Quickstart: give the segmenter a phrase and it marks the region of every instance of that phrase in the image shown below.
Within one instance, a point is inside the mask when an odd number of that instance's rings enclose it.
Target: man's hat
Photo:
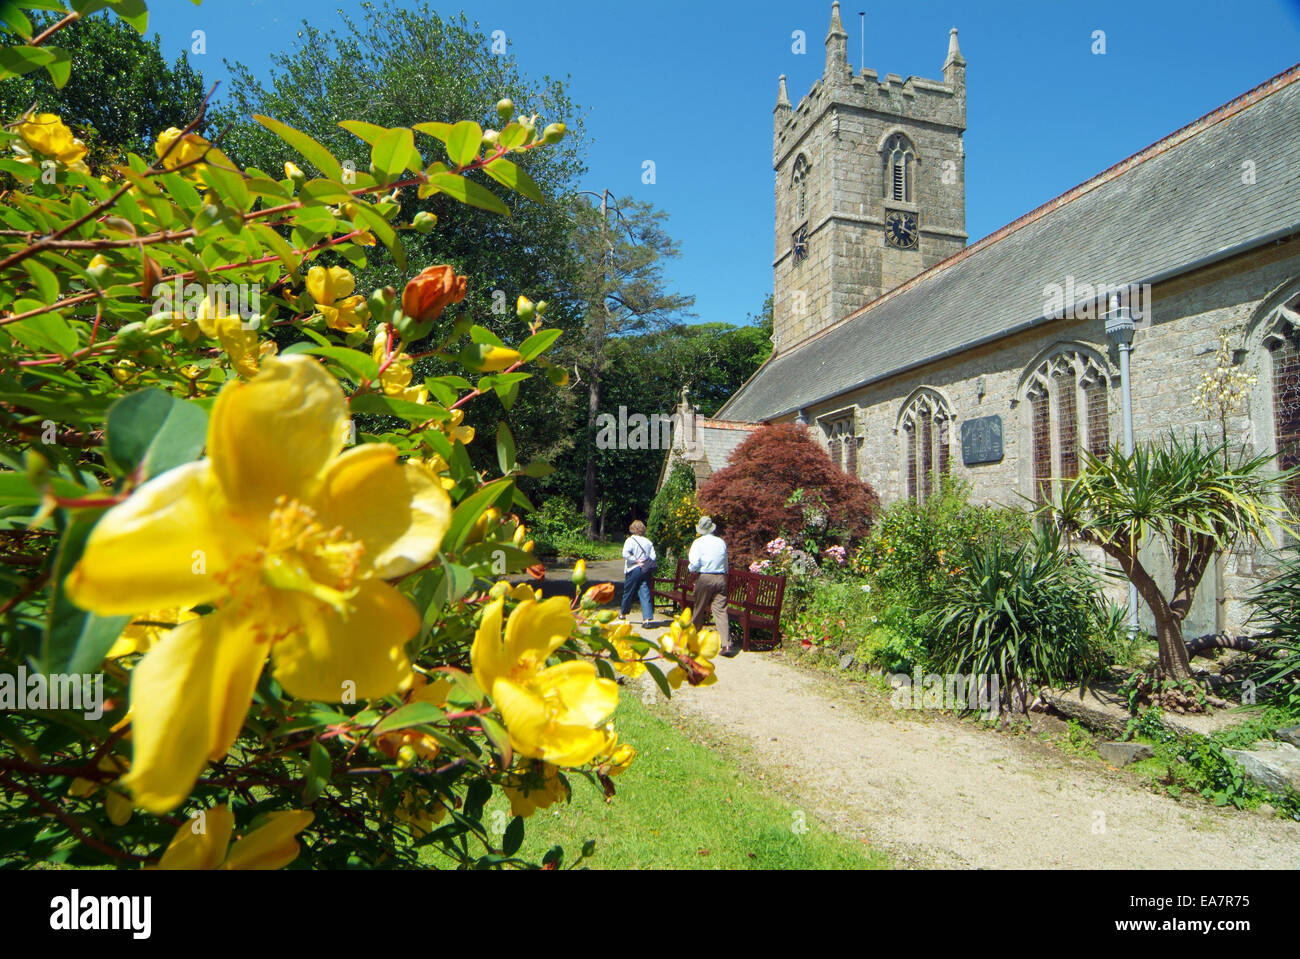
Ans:
[[[709,516],[703,516],[698,522],[696,528],[697,535],[708,535],[713,533],[717,527],[714,522]]]

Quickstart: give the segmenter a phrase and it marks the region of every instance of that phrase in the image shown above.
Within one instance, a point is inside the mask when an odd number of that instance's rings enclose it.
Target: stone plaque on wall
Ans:
[[[993,415],[963,422],[961,429],[962,459],[964,466],[971,466],[1002,461],[1003,456],[1003,445],[1002,422],[1000,415]]]

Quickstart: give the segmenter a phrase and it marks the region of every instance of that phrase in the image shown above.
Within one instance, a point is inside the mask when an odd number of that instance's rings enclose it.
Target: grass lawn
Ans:
[[[621,740],[635,745],[639,753],[631,768],[616,778],[617,796],[607,805],[599,788],[581,777],[570,777],[573,795],[571,803],[536,811],[526,822],[526,838],[519,855],[539,863],[549,847],[563,845],[566,865],[573,861],[588,838],[596,841],[595,855],[584,864],[597,869],[844,869],[885,868],[888,864],[882,854],[872,852],[863,843],[838,836],[810,817],[803,832],[793,828],[804,819],[793,808],[707,748],[697,745],[650,711],[626,688],[615,718]],[[508,810],[508,804],[498,793],[486,808],[485,820],[497,808]]]

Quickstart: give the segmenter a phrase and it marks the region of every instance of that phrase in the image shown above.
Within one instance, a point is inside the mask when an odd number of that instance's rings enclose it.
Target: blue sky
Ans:
[[[788,74],[791,97],[796,103],[822,73],[830,0],[754,0],[746,4],[700,0],[464,0],[435,6],[440,13],[464,12],[486,32],[505,30],[512,51],[528,74],[570,77],[570,92],[584,110],[590,143],[586,188],[633,195],[665,209],[683,254],[667,271],[676,290],[696,295],[698,320],[740,322],[758,307],[772,283],[772,115],[779,74]],[[853,70],[860,68],[863,33],[857,11],[866,10],[865,65],[878,72],[941,78],[950,27],[957,26],[968,67],[967,228],[972,242],[1295,63],[1300,54],[1300,0],[980,0],[910,0],[886,4],[847,0],[842,5]],[[192,59],[210,81],[226,78],[223,59],[239,60],[264,76],[271,52],[292,43],[300,20],[334,27],[338,8],[356,12],[361,0],[207,0],[198,8],[186,0],[154,0],[150,23],[169,55],[190,48],[192,30],[206,31],[207,54]],[[806,31],[807,54],[792,53],[792,33]],[[642,184],[644,161],[655,162],[656,183]],[[1092,53],[1095,30],[1105,31],[1105,55]]]

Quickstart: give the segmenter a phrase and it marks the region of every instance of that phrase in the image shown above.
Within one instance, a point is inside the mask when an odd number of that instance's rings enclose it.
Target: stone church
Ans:
[[[674,442],[701,482],[722,466],[738,442],[763,423],[798,421],[807,426],[841,467],[870,483],[885,501],[931,495],[938,473],[969,481],[976,501],[1023,505],[1080,469],[1081,450],[1102,452],[1122,433],[1118,353],[1105,332],[1106,315],[1117,303],[1135,318],[1131,375],[1134,430],[1138,444],[1178,431],[1220,436],[1220,425],[1193,402],[1202,373],[1214,369],[1221,332],[1228,335],[1236,363],[1256,377],[1245,408],[1228,423],[1230,437],[1257,451],[1278,453],[1281,466],[1300,464],[1300,65],[1287,70],[969,246],[965,229],[966,64],[952,29],[940,80],[851,69],[838,1],[832,6],[824,75],[796,105],[781,77],[775,111],[774,354],[710,421],[687,416]],[[1230,554],[1204,582],[1188,624],[1189,635],[1241,626],[1246,594],[1265,570],[1266,553]]]

